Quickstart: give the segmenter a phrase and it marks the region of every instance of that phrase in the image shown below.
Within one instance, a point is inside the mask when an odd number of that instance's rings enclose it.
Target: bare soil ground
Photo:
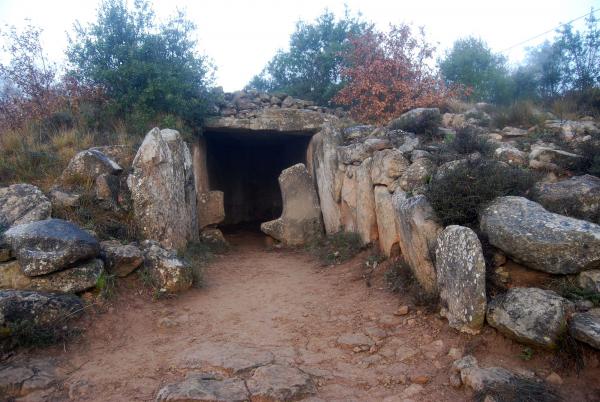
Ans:
[[[519,357],[524,346],[508,340],[488,326],[480,336],[470,336],[453,331],[436,313],[412,305],[408,296],[390,293],[384,286],[383,267],[375,272],[369,287],[364,280],[364,254],[340,266],[322,267],[313,257],[302,251],[267,249],[261,236],[232,235],[233,249],[210,264],[205,273],[206,282],[204,288],[191,290],[175,298],[154,300],[146,294],[138,293],[133,280],[120,285],[118,295],[102,313],[91,313],[84,319],[85,333],[77,340],[64,346],[32,352],[38,355],[55,356],[66,377],[62,385],[65,397],[70,393],[73,400],[102,401],[151,401],[163,385],[182,379],[192,369],[185,359],[197,351],[214,348],[217,355],[223,351],[270,351],[277,361],[290,363],[314,377],[318,392],[313,400],[342,401],[399,401],[410,395],[402,393],[414,381],[425,383],[421,392],[409,398],[415,401],[454,401],[469,400],[473,397],[467,390],[451,388],[448,379],[449,367],[454,359],[447,353],[452,347],[475,355],[482,366],[499,366],[532,371],[542,378],[556,370],[565,382],[559,389],[566,401],[600,401],[600,370],[597,352],[586,351],[586,368],[578,374],[571,368],[563,369],[553,354],[536,350],[529,361]],[[356,338],[357,334],[370,336],[376,343],[359,351],[343,343],[346,338]],[[404,316],[394,315],[399,306],[410,304],[410,312]]]

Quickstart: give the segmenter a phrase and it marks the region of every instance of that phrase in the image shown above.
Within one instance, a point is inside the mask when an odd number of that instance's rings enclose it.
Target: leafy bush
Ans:
[[[433,179],[429,184],[426,191],[426,196],[444,226],[455,224],[476,227],[478,219],[478,214],[483,207],[497,197],[510,195],[517,196],[525,195],[536,181],[535,175],[527,170],[516,168],[500,162],[482,159],[476,160],[468,160],[464,159],[449,170],[439,179]]]
[[[350,259],[360,252],[363,248],[362,241],[360,237],[357,233],[340,231],[340,232],[320,238],[316,238],[307,245],[308,249],[325,265],[339,264]]]
[[[349,107],[352,117],[361,122],[370,123],[385,123],[407,111],[419,107],[440,106],[455,93],[447,89],[428,62],[433,56],[434,48],[426,41],[423,29],[416,33],[410,26],[404,24],[391,27],[388,33],[379,32],[371,27],[363,34],[351,40],[352,46],[350,51],[345,55],[346,67],[342,69],[342,79],[347,81],[347,85],[333,98],[335,102]]]
[[[157,120],[170,115],[181,118],[190,129],[199,129],[211,103],[209,87],[212,82],[212,68],[207,59],[196,52],[196,42],[193,38],[195,25],[180,12],[165,24],[158,24],[149,3],[143,0],[135,1],[131,10],[124,0],[106,0],[101,3],[95,22],[87,26],[76,25],[76,37],[72,40],[67,53],[71,66],[70,75],[86,85],[102,88],[108,97],[106,111],[109,116],[125,119],[134,130],[143,133]]]
[[[356,17],[351,17],[347,11],[338,21],[333,13],[326,11],[312,23],[301,21],[296,24],[296,31],[290,36],[289,50],[285,51],[279,50],[259,75],[253,78],[247,87],[269,92],[284,92],[292,96],[313,101],[318,104],[325,106],[329,105],[331,98],[345,85],[340,76],[341,70],[345,64],[343,55],[349,47],[349,37],[363,33],[367,25]]]

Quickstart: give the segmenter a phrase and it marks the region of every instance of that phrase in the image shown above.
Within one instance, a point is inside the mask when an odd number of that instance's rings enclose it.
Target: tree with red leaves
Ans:
[[[454,93],[445,86],[434,70],[431,62],[435,48],[426,41],[422,28],[415,34],[409,25],[403,24],[398,26],[391,26],[388,33],[378,32],[372,27],[363,35],[353,38],[350,52],[345,55],[348,67],[343,69],[342,76],[347,85],[339,91],[334,100],[336,103],[350,107],[351,116],[358,121],[372,123],[384,123],[413,108],[438,106]]]

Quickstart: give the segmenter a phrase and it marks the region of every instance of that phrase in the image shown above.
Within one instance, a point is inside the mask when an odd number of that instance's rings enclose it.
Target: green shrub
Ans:
[[[106,300],[109,300],[115,297],[116,291],[116,276],[105,272],[103,272],[98,279],[96,283],[96,288],[99,292],[101,297]]]
[[[499,196],[521,196],[526,194],[536,181],[536,176],[530,171],[510,166],[500,162],[490,160],[480,159],[478,160],[464,160],[438,179],[434,179],[429,183],[425,194],[430,203],[444,226],[455,224],[476,227],[480,210],[488,203]]]
[[[360,237],[357,233],[340,231],[340,232],[315,239],[307,245],[308,249],[325,265],[339,264],[350,259],[360,252],[364,248]]]
[[[501,129],[508,126],[516,127],[529,128],[543,123],[546,119],[544,115],[538,111],[533,103],[529,101],[517,101],[509,106],[503,107],[499,107],[493,114],[492,125],[497,128]]]
[[[458,129],[455,136],[452,137],[446,144],[442,152],[446,152],[451,154],[466,155],[478,152],[483,155],[491,155],[491,154],[495,148],[491,142],[484,138],[480,137],[476,128],[469,126]]]
[[[578,154],[582,156],[581,160],[573,170],[577,174],[589,174],[600,177],[600,134],[596,134],[588,141],[582,142],[573,150]]]

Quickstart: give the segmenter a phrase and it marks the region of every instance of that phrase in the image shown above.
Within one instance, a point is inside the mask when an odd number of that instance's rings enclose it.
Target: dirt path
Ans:
[[[206,271],[206,286],[202,289],[194,289],[176,298],[155,301],[124,288],[107,313],[90,316],[87,330],[81,340],[64,350],[54,349],[49,352],[58,356],[62,368],[70,372],[64,384],[75,400],[106,401],[152,401],[162,386],[181,379],[190,370],[189,357],[199,352],[216,356],[233,351],[271,352],[277,361],[293,364],[314,377],[318,391],[315,400],[364,401],[381,401],[390,396],[389,401],[399,401],[410,395],[403,394],[412,381],[426,382],[421,392],[409,398],[416,401],[451,401],[470,400],[469,392],[452,388],[448,382],[448,369],[454,359],[447,354],[451,347],[472,351],[484,366],[493,365],[531,370],[542,376],[548,375],[553,369],[554,360],[549,354],[537,353],[528,362],[518,358],[522,348],[487,328],[481,336],[472,338],[449,329],[446,323],[435,315],[413,307],[407,316],[394,316],[400,305],[409,304],[408,299],[391,293],[383,288],[382,272],[377,272],[370,288],[362,278],[362,262],[359,258],[340,266],[323,268],[310,256],[300,252],[266,249],[258,237],[240,243],[233,237],[234,249],[211,264]],[[573,400],[591,400],[600,397],[598,361],[593,362],[578,378],[573,372],[558,371],[565,381],[561,389]],[[366,334],[374,344],[355,351]]]

